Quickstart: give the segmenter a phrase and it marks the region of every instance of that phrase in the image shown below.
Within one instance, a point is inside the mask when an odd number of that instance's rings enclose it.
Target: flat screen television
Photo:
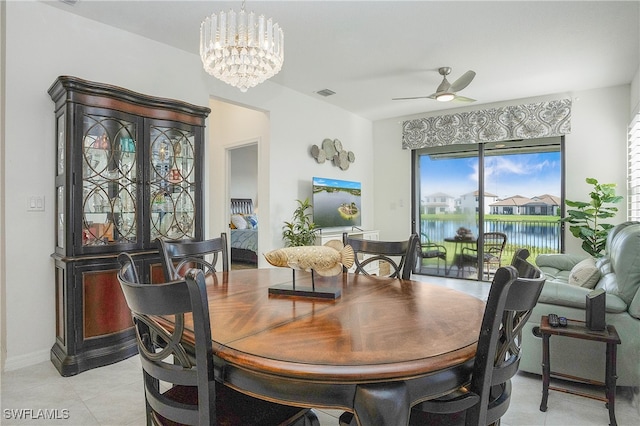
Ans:
[[[313,193],[312,199],[313,209],[313,220],[317,228],[325,228],[361,226],[361,183],[357,182],[317,177],[313,177],[312,183]]]

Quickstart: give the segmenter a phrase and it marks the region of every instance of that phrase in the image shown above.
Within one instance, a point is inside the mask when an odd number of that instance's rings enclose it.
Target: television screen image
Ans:
[[[313,196],[312,200],[313,208],[313,220],[317,228],[326,228],[356,226],[361,226],[361,183],[334,179],[313,177]]]

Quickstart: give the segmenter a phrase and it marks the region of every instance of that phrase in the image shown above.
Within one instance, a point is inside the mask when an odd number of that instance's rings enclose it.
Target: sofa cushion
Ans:
[[[589,289],[572,285],[568,285],[563,282],[551,281],[547,280],[544,285],[538,301],[542,303],[585,309],[586,305],[586,296],[592,291]],[[613,294],[606,294],[606,313],[621,313],[627,311],[628,305],[619,297]]]
[[[568,284],[569,277],[570,271],[568,270],[558,270],[554,268],[543,267],[538,268],[546,275],[547,281],[551,280],[556,282],[560,282]]]
[[[609,255],[611,262],[611,269],[615,274],[617,287],[616,294],[628,304],[630,305],[640,286],[640,223],[626,226],[617,232],[615,236],[611,241],[611,245],[608,249]],[[606,289],[608,293],[610,289]]]
[[[596,260],[592,258],[588,258],[581,261],[571,269],[568,279],[569,284],[587,288],[592,290],[596,285],[601,276],[600,271],[596,265]]]
[[[628,310],[629,314],[635,318],[640,319],[640,291],[638,291],[635,296],[630,305]],[[640,336],[640,333],[637,334]]]
[[[618,295],[619,291],[618,290],[618,283],[617,278],[615,273],[608,273],[610,274],[602,275],[595,288],[598,289],[602,289],[609,294],[614,294]]]
[[[560,271],[571,271],[572,268],[581,261],[589,257],[590,256],[585,255],[563,254],[541,254],[537,256],[535,262],[540,268],[545,267],[550,268],[554,268]]]
[[[607,274],[612,272],[611,267],[611,262],[609,258],[605,256],[604,257],[598,258],[596,261],[596,267],[600,270],[601,276],[605,276]]]

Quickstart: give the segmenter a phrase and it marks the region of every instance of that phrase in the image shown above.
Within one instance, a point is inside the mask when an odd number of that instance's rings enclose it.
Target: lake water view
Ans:
[[[486,220],[484,232],[501,232],[507,234],[507,245],[530,248],[529,249],[536,252],[560,252],[560,222],[538,221],[522,221]],[[476,223],[472,224],[464,221],[450,220],[421,220],[420,227],[420,232],[428,236],[431,241],[436,242],[443,242],[445,238],[450,238],[455,236],[458,228],[463,227],[471,229],[476,238],[478,234],[478,228]]]

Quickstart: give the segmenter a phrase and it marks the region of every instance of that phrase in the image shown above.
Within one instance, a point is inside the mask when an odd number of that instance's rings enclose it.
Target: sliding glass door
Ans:
[[[421,238],[422,248],[422,258],[420,262],[420,273],[439,275],[458,275],[459,269],[456,264],[463,249],[469,248],[463,239],[472,239],[468,236],[478,234],[478,156],[477,145],[471,146],[457,146],[455,150],[442,151],[436,148],[428,151],[418,151],[417,195],[419,202],[415,203],[419,210],[419,218],[417,230]]]
[[[561,252],[562,246],[559,220],[562,195],[562,141],[559,137],[541,140],[505,142],[428,148],[414,151],[414,225],[423,242],[419,273],[464,278],[490,280],[497,267],[508,264],[515,248],[528,248],[533,258],[542,253]],[[498,241],[498,247],[481,237],[490,236],[507,239],[503,246]]]

